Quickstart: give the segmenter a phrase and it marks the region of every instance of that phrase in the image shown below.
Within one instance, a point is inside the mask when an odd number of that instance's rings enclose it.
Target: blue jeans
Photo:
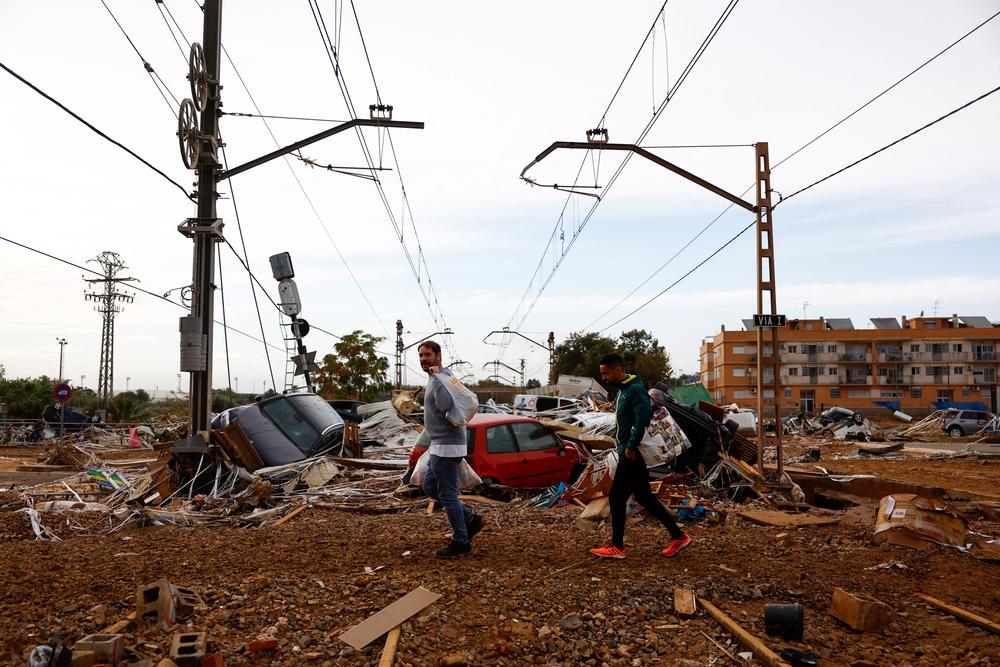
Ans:
[[[445,510],[452,529],[452,541],[465,544],[469,543],[467,525],[475,516],[475,512],[460,501],[458,490],[458,470],[464,458],[458,457],[439,457],[430,455],[423,485],[423,489],[428,496],[443,506]]]

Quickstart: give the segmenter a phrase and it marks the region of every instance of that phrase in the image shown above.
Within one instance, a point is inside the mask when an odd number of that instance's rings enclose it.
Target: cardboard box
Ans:
[[[967,520],[954,506],[942,500],[926,498],[915,494],[892,494],[882,498],[876,520],[874,540],[879,543],[884,542],[917,549],[931,549],[936,544],[952,546],[964,546],[967,528]]]

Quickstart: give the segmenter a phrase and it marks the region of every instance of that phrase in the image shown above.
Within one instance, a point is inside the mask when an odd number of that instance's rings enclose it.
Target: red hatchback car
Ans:
[[[468,454],[466,458],[473,469],[485,482],[490,481],[512,487],[543,488],[574,479],[583,468],[576,448],[565,443],[549,428],[532,418],[505,414],[476,414],[467,425],[468,439]],[[426,451],[426,447],[414,447],[409,458],[411,471],[420,457]]]

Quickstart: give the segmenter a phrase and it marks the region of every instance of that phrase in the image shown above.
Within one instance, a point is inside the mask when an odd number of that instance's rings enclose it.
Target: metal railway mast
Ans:
[[[190,373],[190,431],[192,436],[208,430],[211,415],[214,309],[215,244],[223,240],[223,220],[217,216],[218,183],[250,169],[344,131],[359,127],[423,129],[423,122],[393,121],[391,105],[371,105],[369,119],[353,119],[227,170],[223,168],[218,153],[221,143],[219,128],[222,86],[220,80],[222,0],[205,0],[203,4],[203,42],[191,44],[188,77],[191,88],[191,98],[183,100],[178,115],[178,136],[181,155],[186,167],[197,172],[196,192],[192,197],[197,203],[196,217],[186,219],[177,230],[194,241],[190,315],[180,318],[181,348],[181,370]]]
[[[606,127],[587,130],[587,142],[554,142],[521,170],[520,177],[530,184],[561,189],[559,185],[542,185],[525,175],[527,171],[557,149],[574,149],[630,151],[695,183],[756,215],[757,245],[757,313],[753,319],[762,321],[755,323],[757,346],[757,382],[756,386],[758,415],[758,468],[763,473],[764,448],[767,440],[764,430],[764,407],[772,404],[776,428],[773,442],[777,450],[777,472],[779,479],[784,471],[781,438],[779,354],[777,327],[772,323],[779,320],[777,308],[773,242],[772,211],[768,146],[767,142],[756,142],[755,147],[755,166],[756,204],[751,203],[634,144],[609,143]],[[766,354],[763,328],[770,328],[770,354]],[[765,388],[769,383],[774,394],[773,398],[764,396]],[[768,383],[763,376],[766,369],[771,369],[773,378]]]
[[[117,253],[106,251],[88,261],[98,263],[103,273],[103,278],[85,279],[90,285],[103,284],[100,291],[85,292],[85,300],[96,302],[95,310],[103,316],[102,337],[98,378],[98,392],[100,410],[108,410],[113,392],[114,356],[114,318],[121,310],[120,303],[132,303],[135,295],[117,290],[119,283],[137,280],[130,277],[117,277],[121,271],[128,268]]]

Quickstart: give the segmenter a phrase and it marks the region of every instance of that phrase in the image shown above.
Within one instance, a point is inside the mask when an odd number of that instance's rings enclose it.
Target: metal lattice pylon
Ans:
[[[103,315],[102,337],[98,379],[98,394],[100,409],[108,409],[113,391],[114,345],[114,316],[121,311],[120,303],[132,303],[135,295],[119,291],[117,284],[138,279],[128,277],[117,277],[121,271],[128,268],[116,252],[106,251],[88,261],[97,263],[101,268],[103,278],[85,279],[92,285],[99,283],[104,287],[99,291],[85,292],[86,299],[97,303],[95,310]]]

